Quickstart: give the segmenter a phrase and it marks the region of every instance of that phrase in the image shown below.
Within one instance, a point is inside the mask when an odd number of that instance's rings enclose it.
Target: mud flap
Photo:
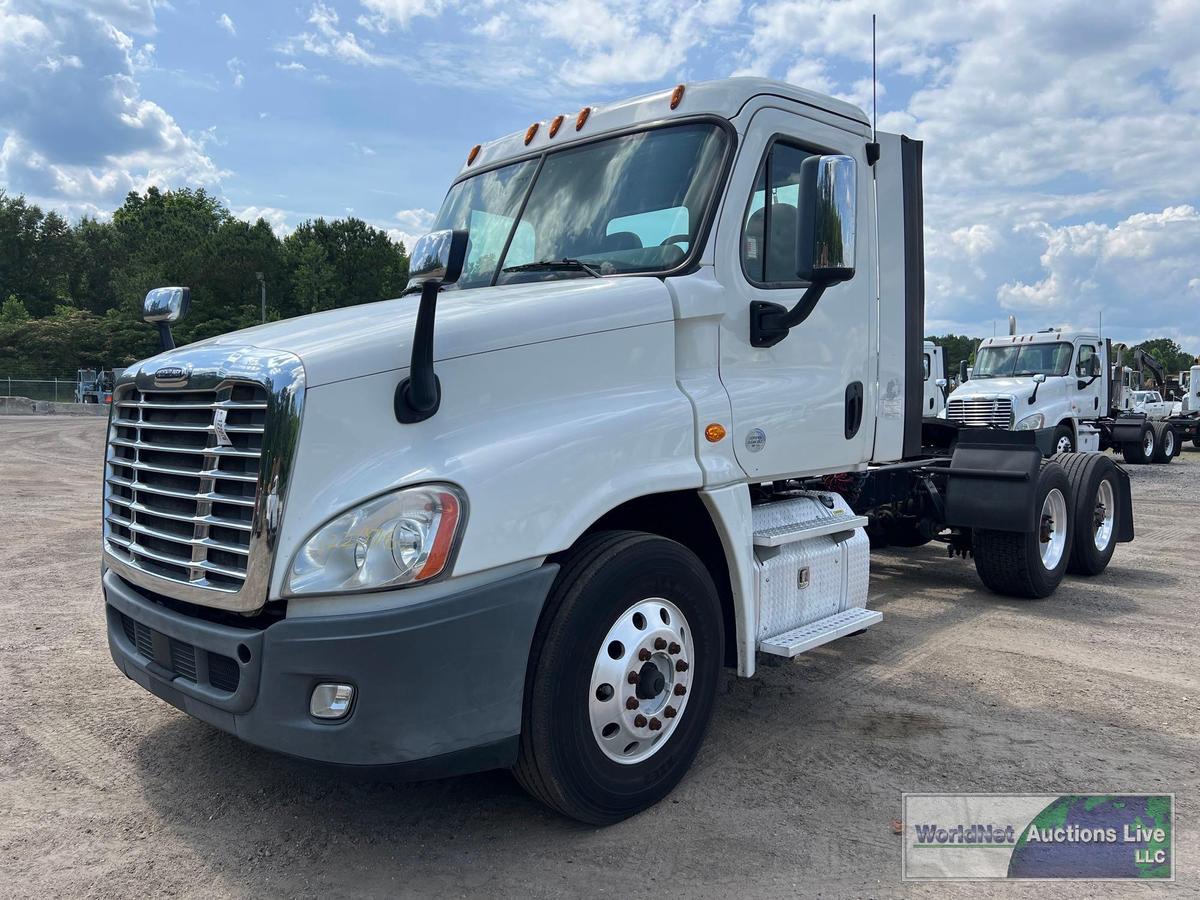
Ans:
[[[1034,505],[1037,476],[1043,458],[1032,431],[1018,432],[987,429],[962,429],[959,434],[948,472],[945,503],[945,524],[952,527],[1026,533],[1036,530],[1038,518]]]
[[[1116,524],[1116,541],[1121,543],[1134,541],[1134,528],[1130,478],[1127,472],[1119,465],[1115,465],[1117,476],[1118,490],[1120,494],[1119,514]]]

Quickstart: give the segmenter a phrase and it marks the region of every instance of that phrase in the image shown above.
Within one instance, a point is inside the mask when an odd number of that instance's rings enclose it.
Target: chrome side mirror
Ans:
[[[187,313],[190,301],[190,289],[186,287],[160,287],[147,292],[143,302],[143,320],[148,323],[160,323],[172,324],[183,318]]]
[[[947,379],[943,378],[938,378],[935,382],[936,385],[941,388],[946,388],[948,384]]]
[[[843,155],[811,156],[801,164],[799,207],[801,219],[798,240],[798,277],[806,281],[828,285],[851,279],[855,272],[856,218],[856,162],[852,157]]]
[[[1044,383],[1047,379],[1047,376],[1043,373],[1035,373],[1032,377],[1032,379],[1035,383],[1040,384]]]
[[[187,313],[190,303],[190,289],[186,287],[163,287],[150,290],[143,300],[143,321],[157,325],[160,339],[160,346],[163,351],[174,349],[175,345],[170,329],[170,325],[180,320]]]
[[[462,272],[465,261],[468,233],[464,231],[441,230],[427,234],[415,243],[410,254],[409,279],[407,289],[419,288],[428,283],[451,284],[457,281]]]

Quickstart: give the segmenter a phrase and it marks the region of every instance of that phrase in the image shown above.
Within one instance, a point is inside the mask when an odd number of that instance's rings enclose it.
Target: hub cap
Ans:
[[[1040,540],[1040,553],[1043,565],[1049,571],[1055,569],[1061,560],[1065,551],[1067,539],[1067,511],[1065,497],[1059,489],[1055,488],[1048,493],[1045,499],[1041,515]]]
[[[650,598],[634,604],[617,618],[597,650],[589,690],[589,716],[593,734],[599,748],[609,759],[622,764],[638,763],[650,757],[667,742],[684,713],[691,686],[693,647],[691,631],[683,614],[672,602],[661,598]]]
[[[1174,433],[1170,431],[1165,431],[1163,438],[1163,453],[1164,457],[1169,458],[1174,455],[1175,443],[1175,437]]]
[[[1056,451],[1064,453],[1073,451],[1071,437],[1064,435],[1058,439]]]
[[[1102,551],[1106,550],[1112,538],[1115,518],[1115,505],[1114,494],[1111,482],[1104,479],[1100,484],[1097,494],[1094,516],[1094,544],[1097,550]]]
[[[1154,435],[1152,431],[1147,431],[1143,438],[1143,451],[1145,456],[1148,457],[1152,456],[1154,451],[1155,443]]]

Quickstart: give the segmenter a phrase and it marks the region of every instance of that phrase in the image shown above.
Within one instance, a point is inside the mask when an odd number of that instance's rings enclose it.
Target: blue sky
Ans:
[[[207,187],[243,218],[265,217],[281,234],[308,217],[355,214],[407,240],[423,231],[469,146],[561,112],[686,81],[750,73],[782,78],[870,106],[870,15],[879,13],[880,125],[926,140],[927,330],[987,334],[1013,312],[1024,327],[1093,325],[1103,312],[1107,332],[1129,341],[1166,333],[1200,353],[1200,113],[1200,4],[1194,0],[998,0],[967,3],[888,0],[332,0],[239,3],[192,0],[0,0],[0,186],[72,215],[108,215],[129,191],[152,185]]]

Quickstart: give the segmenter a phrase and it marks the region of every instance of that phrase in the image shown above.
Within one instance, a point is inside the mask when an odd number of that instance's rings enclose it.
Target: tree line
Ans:
[[[73,226],[60,215],[0,190],[0,375],[67,375],[82,367],[120,368],[158,351],[156,330],[141,321],[141,301],[149,289],[167,284],[191,287],[190,314],[173,329],[180,345],[261,322],[259,272],[266,286],[268,321],[398,296],[407,281],[408,259],[404,245],[358,218],[308,220],[281,239],[262,218],[251,224],[236,217],[216,198],[201,189],[161,190],[151,187],[144,193],[131,192],[108,222],[86,217]]]

